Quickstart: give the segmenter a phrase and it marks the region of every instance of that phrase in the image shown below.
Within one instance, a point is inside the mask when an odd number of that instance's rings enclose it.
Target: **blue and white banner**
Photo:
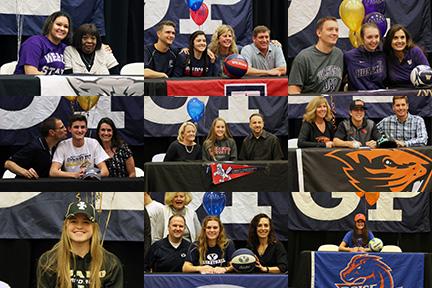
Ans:
[[[339,25],[339,39],[337,46],[344,50],[350,50],[352,47],[348,39],[348,29],[343,23],[339,15],[339,8],[341,1],[325,0],[310,0],[306,1],[300,0],[291,0],[288,11],[289,26],[288,27],[288,58],[294,57],[303,49],[316,43],[317,39],[315,31],[316,23],[321,17],[332,16],[337,17]],[[385,14],[387,20],[388,26],[398,23],[407,27],[411,34],[414,41],[421,46],[428,52],[432,51],[432,40],[431,17],[430,0],[424,0],[408,1],[402,0],[394,0],[390,1],[386,1]]]
[[[360,99],[364,101],[367,107],[366,116],[370,118],[382,118],[394,114],[392,110],[392,100],[393,96],[365,95],[351,95],[347,93],[343,95],[325,96],[335,114],[336,118],[349,118],[349,108],[350,102],[354,99]],[[432,117],[432,97],[428,97],[408,96],[409,102],[409,110],[411,114],[418,115],[424,117]],[[288,114],[290,119],[299,118],[303,118],[306,106],[314,96],[293,96],[288,98]],[[394,95],[400,95],[400,93],[407,93],[404,91]],[[390,93],[395,93],[394,91]]]
[[[39,136],[38,127],[41,122],[50,117],[61,118],[66,127],[73,112],[80,112],[87,116],[89,132],[89,137],[95,137],[94,130],[101,118],[108,117],[112,119],[119,130],[120,136],[130,145],[143,145],[144,141],[143,124],[144,119],[143,110],[144,110],[143,97],[123,97],[125,96],[114,97],[100,96],[96,105],[86,113],[75,103],[69,102],[66,98],[58,96],[9,97],[0,97],[0,145],[23,145],[29,142],[34,138]]]
[[[200,27],[191,18],[186,1],[180,0],[146,0],[144,8],[144,43],[147,45],[156,42],[157,38],[156,33],[156,26],[163,20],[172,20],[176,25],[176,38],[173,44],[173,48],[179,48],[188,47],[189,37],[195,30],[203,30],[208,36],[208,41],[218,25],[225,24],[232,25],[237,38],[236,45],[244,46],[252,42],[252,31],[253,27],[252,14],[252,0],[205,0],[209,12],[207,19]]]
[[[207,134],[212,122],[215,117],[223,117],[229,125],[230,130],[234,136],[245,136],[250,133],[249,122],[249,116],[254,113],[258,112],[264,115],[265,125],[265,129],[270,132],[277,135],[287,135],[288,117],[287,109],[288,107],[288,97],[255,97],[232,96],[228,97],[198,97],[205,105],[204,117],[198,123],[198,135],[202,136]],[[145,97],[144,102],[144,137],[162,137],[177,136],[178,129],[182,123],[191,119],[187,111],[187,102],[194,97]]]
[[[409,287],[424,287],[424,254],[420,253],[351,253],[329,252],[312,252],[312,273],[311,288],[335,287],[340,288],[365,288],[380,287],[384,288]]]
[[[97,27],[101,35],[105,35],[104,10],[104,0],[21,0],[2,0],[0,11],[0,35],[18,35],[17,19],[18,15],[22,15],[23,22],[22,31],[23,35],[31,35],[40,34],[46,17],[56,11],[62,10],[66,12],[71,16],[72,20],[73,30],[82,24],[87,23],[94,23]]]
[[[293,192],[289,194],[288,209],[289,213],[288,222],[288,229],[293,230],[318,231],[350,231],[353,227],[353,223],[354,215],[361,212],[366,215],[368,230],[375,232],[399,232],[403,233],[426,232],[430,232],[430,193],[426,192],[422,193],[416,192],[385,192],[381,193],[377,192],[358,193],[350,192]],[[416,286],[406,286],[409,287],[418,287]]]
[[[77,201],[76,193],[51,192],[2,192],[0,196],[0,236],[1,239],[59,239],[65,214],[69,203]],[[102,232],[106,231],[105,240],[120,241],[143,241],[144,233],[144,212],[143,193],[115,193],[111,192],[95,193],[88,193],[80,192],[81,199],[88,202],[94,203],[97,210],[97,220],[100,225]],[[111,211],[111,215],[108,222],[108,212]],[[105,228],[107,220],[109,225]]]

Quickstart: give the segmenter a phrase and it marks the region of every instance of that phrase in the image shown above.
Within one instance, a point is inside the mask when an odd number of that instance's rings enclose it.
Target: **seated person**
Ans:
[[[171,77],[174,69],[174,65],[176,61],[177,53],[170,48],[174,41],[176,33],[175,29],[176,27],[173,21],[166,20],[161,22],[157,27],[157,35],[158,39],[156,43],[150,45],[144,46],[144,78],[166,78]]]
[[[119,74],[118,63],[113,54],[108,52],[104,49],[102,49],[102,44],[101,37],[99,32],[94,24],[83,24],[74,32],[72,40],[72,46],[67,46],[64,52],[65,64],[65,74],[97,74],[102,75]]]
[[[213,52],[216,57],[216,65],[218,66],[219,76],[223,76],[223,66],[225,58],[233,54],[238,54],[239,50],[236,43],[236,38],[234,29],[229,25],[223,24],[218,26],[212,36],[211,41],[208,48],[212,52]]]
[[[328,103],[325,97],[321,96],[316,96],[307,104],[305,113],[303,117],[303,121],[298,138],[298,147],[301,148],[316,147],[329,148],[333,148],[334,127],[332,121],[334,116]]]
[[[359,213],[354,216],[354,229],[346,233],[342,241],[339,246],[339,251],[348,252],[371,252],[370,248],[368,247],[369,241],[373,239],[374,237],[373,233],[368,230],[366,226],[366,218],[364,214]]]
[[[207,137],[203,144],[202,156],[203,160],[208,161],[233,161],[237,160],[237,148],[236,143],[232,136],[228,126],[226,122],[223,118],[219,117],[214,119],[211,126]]]
[[[251,130],[251,134],[245,138],[241,147],[241,151],[239,156],[239,160],[283,160],[283,153],[279,141],[277,137],[271,133],[264,130],[264,116],[259,113],[253,113],[249,118],[249,126]]]
[[[191,34],[189,42],[188,53],[180,52],[177,57],[172,77],[181,77],[186,76],[193,77],[216,76],[219,74],[219,67],[215,65],[215,57],[213,53],[207,54],[207,46],[205,34],[203,31],[198,30]],[[208,56],[212,54],[212,57]]]
[[[249,226],[248,241],[248,248],[252,250],[256,256],[257,259],[256,270],[263,273],[284,273],[287,271],[288,263],[288,259],[286,251],[282,243],[277,240],[271,219],[265,214],[262,213],[255,216],[252,220]]]
[[[184,122],[180,127],[178,131],[178,135],[177,140],[172,142],[168,148],[163,162],[170,161],[184,161],[201,160],[202,158],[201,146],[195,142],[195,139],[197,130],[195,125],[191,122]]]
[[[87,120],[85,116],[80,114],[76,114],[71,117],[68,129],[72,136],[72,137],[59,143],[53,157],[49,175],[54,177],[82,178],[87,170],[96,166],[100,171],[100,176],[105,177],[109,175],[109,172],[105,163],[105,162],[109,157],[96,139],[84,137],[87,132]],[[63,166],[64,172],[62,169]]]
[[[183,235],[185,227],[185,219],[182,215],[174,214],[168,219],[168,236],[152,244],[144,262],[144,271],[157,272],[182,272],[182,268],[185,261],[187,251],[191,243],[183,238]]]
[[[223,224],[217,216],[207,216],[203,221],[201,232],[198,238],[198,241],[192,243],[189,248],[186,256],[186,260],[183,266],[183,272],[190,273],[198,272],[202,274],[222,274],[233,270],[233,268],[230,264],[231,258],[235,248],[233,241],[227,238]]]
[[[281,47],[277,46],[270,42],[270,30],[265,26],[256,26],[253,31],[253,43],[245,46],[241,51],[241,55],[245,57],[249,65],[247,75],[265,76],[263,75],[277,76],[286,75],[286,61]]]
[[[367,108],[362,100],[357,99],[352,101],[349,108],[350,110],[350,118],[344,120],[339,124],[333,140],[335,147],[339,147],[358,148],[361,146],[367,146],[371,148],[376,148],[377,143],[376,142],[381,136],[375,124],[372,120],[365,118],[365,111]]]
[[[409,113],[409,105],[407,96],[393,96],[393,112],[396,114],[383,118],[377,125],[378,130],[384,135],[390,136],[386,138],[394,139],[398,147],[405,147],[422,146],[427,145],[428,136],[424,120],[421,116],[413,115]]]
[[[52,161],[52,156],[55,151],[58,142],[66,138],[67,131],[61,120],[57,118],[48,118],[41,123],[40,130],[41,137],[36,138],[30,143],[26,145],[13,155],[5,162],[4,167],[17,175],[17,178],[37,179],[40,177],[48,177]]]

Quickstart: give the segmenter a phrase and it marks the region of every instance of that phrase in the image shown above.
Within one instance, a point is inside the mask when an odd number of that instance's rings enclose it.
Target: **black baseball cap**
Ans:
[[[367,106],[366,108],[364,101],[359,99],[354,99],[356,100],[352,100],[352,102],[350,104],[350,111],[354,110],[359,109],[367,110]],[[357,103],[355,102],[359,102],[362,104]]]
[[[65,217],[65,219],[67,219],[78,214],[82,214],[86,215],[88,219],[92,222],[96,222],[95,215],[95,209],[93,205],[89,203],[82,201],[78,201],[80,202],[74,202],[69,204]]]

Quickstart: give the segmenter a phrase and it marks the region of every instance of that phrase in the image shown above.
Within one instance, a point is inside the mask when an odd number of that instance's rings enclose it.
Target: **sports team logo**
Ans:
[[[341,166],[335,168],[343,171],[349,182],[356,190],[361,197],[365,192],[372,192],[376,191],[383,192],[422,192],[426,191],[432,176],[432,159],[418,151],[411,149],[380,149],[349,151],[338,149],[324,155],[327,157],[331,157],[339,161]],[[368,204],[374,204],[379,196],[378,192],[367,197]]]
[[[237,178],[256,172],[261,167],[257,167],[249,165],[227,164],[213,163],[208,165],[211,169],[212,181],[214,185],[226,182],[231,180]]]
[[[372,287],[377,288],[394,288],[394,284],[393,277],[391,272],[392,270],[386,263],[382,261],[382,257],[376,255],[362,254],[354,255],[347,265],[339,274],[343,283],[334,284],[337,288],[370,288]]]

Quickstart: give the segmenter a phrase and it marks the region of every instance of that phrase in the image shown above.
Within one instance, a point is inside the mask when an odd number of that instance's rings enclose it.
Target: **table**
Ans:
[[[213,288],[220,288],[224,287],[229,288],[283,288],[288,287],[288,274],[221,274],[217,275],[185,274],[150,274],[144,273],[144,288],[196,288],[211,284]]]
[[[18,179],[0,179],[0,191],[5,192],[15,192],[19,191],[32,192],[105,192],[142,192],[144,188],[144,177],[128,178],[118,178],[111,177],[107,178],[103,178],[100,180],[88,180],[64,178],[40,178],[36,180]]]
[[[230,191],[247,192],[251,191],[272,192],[286,192],[288,185],[288,168],[287,161],[238,161],[233,164],[249,165],[253,167],[259,167],[259,170],[251,174],[244,176],[222,183],[216,185],[212,183],[211,172],[208,167],[209,162],[148,162],[144,164],[145,186],[145,191],[152,192],[179,191],[193,191],[197,192],[204,191]]]
[[[293,287],[310,287],[311,283],[312,271],[312,259],[314,253],[325,253],[347,255],[358,255],[358,253],[336,252],[323,252],[305,251],[301,251],[298,261],[294,267],[294,271],[290,272],[293,275],[292,282]],[[373,253],[380,256],[387,255],[395,255],[402,258],[415,254],[422,254],[424,261],[424,269],[423,273],[418,275],[418,277],[424,277],[424,287],[430,288],[432,287],[431,278],[430,272],[432,267],[431,262],[432,257],[430,253]],[[396,269],[399,267],[391,267]],[[320,269],[317,267],[314,269]]]
[[[227,96],[234,95],[261,96],[288,96],[288,77],[253,77],[249,76],[238,79],[234,79],[214,77],[202,77],[198,78],[192,77],[187,77],[163,79],[144,79],[144,95],[149,96],[219,96],[223,95]]]
[[[288,149],[289,181],[289,191],[308,192],[372,192],[423,192],[432,191],[432,150],[430,146],[394,149],[350,149],[340,148],[328,149],[324,148]],[[399,179],[398,173],[405,176],[395,182],[390,179],[392,175]]]

